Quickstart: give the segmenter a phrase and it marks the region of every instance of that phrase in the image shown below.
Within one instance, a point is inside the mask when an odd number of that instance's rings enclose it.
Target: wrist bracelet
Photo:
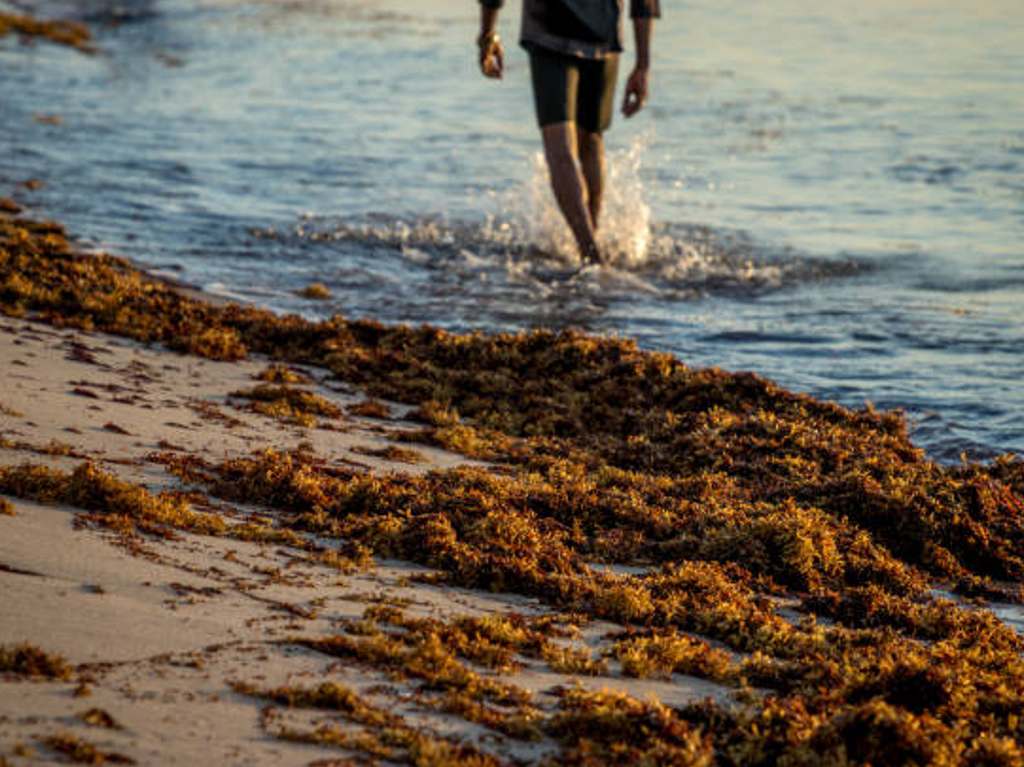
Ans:
[[[491,31],[489,32],[483,33],[478,37],[477,42],[479,48],[482,49],[488,48],[496,43],[500,43],[500,35],[495,31]]]

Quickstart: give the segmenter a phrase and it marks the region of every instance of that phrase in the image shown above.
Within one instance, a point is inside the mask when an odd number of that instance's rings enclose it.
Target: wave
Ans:
[[[457,281],[528,283],[538,288],[584,287],[608,293],[637,291],[669,299],[694,299],[717,295],[735,297],[754,296],[811,282],[859,276],[876,268],[871,262],[853,257],[820,258],[760,245],[741,232],[722,231],[702,225],[664,224],[650,227],[643,233],[643,247],[615,253],[609,267],[581,269],[575,254],[541,237],[531,236],[524,222],[497,218],[480,223],[433,218],[406,219],[376,214],[359,223],[309,216],[287,233],[272,229],[254,230],[252,235],[305,251],[317,265],[326,262],[341,273],[352,269],[378,275],[383,282],[405,270],[429,271],[436,277]],[[620,234],[620,241],[637,243],[639,235],[625,241]],[[314,256],[307,251],[326,250]]]
[[[405,218],[383,213],[369,214],[358,220],[306,213],[290,230],[260,229],[250,232],[256,238],[273,240],[318,264],[327,264],[339,273],[377,274],[383,282],[406,276],[415,281],[414,271],[429,272],[434,280],[452,283],[469,292],[478,294],[514,285],[531,287],[538,296],[569,290],[589,292],[611,299],[617,294],[644,294],[671,300],[695,299],[710,295],[751,296],[816,281],[857,276],[874,268],[870,261],[849,257],[823,258],[758,242],[744,232],[719,229],[700,224],[653,223],[640,174],[645,143],[641,138],[630,149],[610,154],[605,206],[598,241],[611,262],[605,269],[581,269],[571,234],[561,216],[549,188],[547,171],[540,153],[533,157],[533,172],[526,184],[496,196],[492,212],[479,221],[452,220],[444,216]]]

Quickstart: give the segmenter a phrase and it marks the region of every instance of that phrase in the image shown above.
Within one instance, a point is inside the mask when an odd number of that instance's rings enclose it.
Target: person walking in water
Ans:
[[[555,198],[573,234],[583,263],[605,263],[596,241],[604,188],[605,158],[603,134],[611,125],[619,56],[622,51],[622,19],[625,0],[524,0],[520,42],[529,54],[534,99]],[[642,110],[648,98],[652,20],[660,16],[660,0],[629,0],[636,47],[636,62],[627,82],[622,111],[627,118]],[[504,50],[497,29],[498,14],[505,0],[481,0],[481,32],[478,40],[480,69],[486,77],[500,79],[504,71]]]

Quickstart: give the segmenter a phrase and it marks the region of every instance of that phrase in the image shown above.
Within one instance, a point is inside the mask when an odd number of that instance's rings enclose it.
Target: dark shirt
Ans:
[[[599,59],[622,52],[622,22],[625,0],[523,0],[523,9],[520,42],[525,47],[537,46],[582,58]],[[631,18],[660,17],[660,0],[629,0]],[[505,0],[479,0],[484,7],[501,8]]]

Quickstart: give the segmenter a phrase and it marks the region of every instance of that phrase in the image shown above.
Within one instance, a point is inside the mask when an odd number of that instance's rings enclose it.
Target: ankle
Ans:
[[[600,265],[604,263],[603,255],[595,242],[591,242],[580,248],[581,256],[581,260],[587,264],[591,264]]]

